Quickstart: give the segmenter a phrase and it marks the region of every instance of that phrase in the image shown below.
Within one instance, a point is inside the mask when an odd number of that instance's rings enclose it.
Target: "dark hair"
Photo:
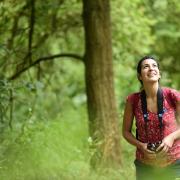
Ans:
[[[160,68],[159,63],[157,61],[154,57],[150,56],[144,56],[144,57],[140,59],[137,65],[137,75],[141,74],[141,66],[143,61],[147,59],[151,59],[155,61],[157,63],[158,67],[159,70]],[[139,80],[142,85],[143,83],[141,82],[143,81],[138,78],[138,80]]]

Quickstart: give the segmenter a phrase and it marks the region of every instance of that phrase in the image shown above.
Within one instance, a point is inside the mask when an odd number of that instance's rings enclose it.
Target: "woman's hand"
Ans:
[[[156,159],[156,152],[152,151],[147,148],[147,143],[142,143],[142,141],[139,145],[139,149],[143,152],[145,159],[147,159],[151,160]]]
[[[173,134],[169,134],[171,135],[166,136],[162,141],[161,145],[156,149],[156,152],[159,152],[157,153],[163,155],[167,154],[168,150],[169,152],[169,148],[171,148],[174,142],[174,139]]]

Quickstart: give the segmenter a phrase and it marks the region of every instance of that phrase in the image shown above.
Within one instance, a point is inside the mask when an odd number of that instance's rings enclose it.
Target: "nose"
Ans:
[[[152,66],[151,64],[149,67],[149,70],[153,70],[154,68],[153,64]]]

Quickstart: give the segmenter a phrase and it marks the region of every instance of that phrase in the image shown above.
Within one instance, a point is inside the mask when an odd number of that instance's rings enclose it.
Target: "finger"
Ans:
[[[162,150],[164,147],[164,143],[162,143],[156,150],[156,152],[162,151]]]
[[[147,157],[149,158],[147,159],[152,159],[150,160],[156,159],[156,155],[151,155]]]
[[[145,152],[151,154],[155,154],[155,151],[153,151],[149,149],[146,147],[145,150]]]
[[[155,152],[148,149],[146,149],[146,152],[150,154],[155,154]]]
[[[151,159],[151,160],[156,158],[156,154],[149,154],[149,153],[145,155],[147,159]]]
[[[164,146],[166,147],[164,150],[165,154],[166,152],[166,155],[169,150],[169,146],[168,145]]]
[[[163,149],[161,151],[160,150],[158,154],[163,155],[167,154],[167,153],[169,149],[170,148],[166,145],[164,145]]]

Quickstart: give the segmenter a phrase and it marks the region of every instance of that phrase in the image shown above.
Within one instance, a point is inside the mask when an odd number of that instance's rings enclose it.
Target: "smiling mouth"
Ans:
[[[148,76],[156,76],[158,74],[154,71],[152,71],[148,73]]]
[[[147,75],[150,77],[152,77],[157,75],[158,74],[152,73]]]

